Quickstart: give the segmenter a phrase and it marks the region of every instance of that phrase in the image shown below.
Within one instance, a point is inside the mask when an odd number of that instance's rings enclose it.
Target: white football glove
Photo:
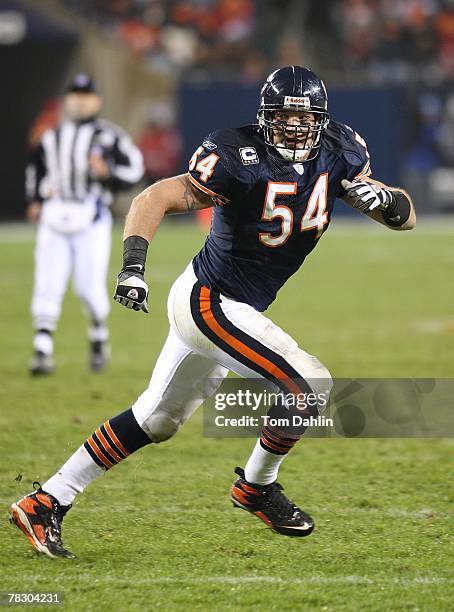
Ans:
[[[341,182],[342,186],[347,192],[347,196],[351,201],[351,205],[355,208],[365,213],[371,212],[375,210],[385,211],[393,201],[393,195],[388,189],[382,188],[372,183],[366,182],[351,182],[344,178]]]
[[[147,284],[141,271],[131,271],[125,269],[118,275],[117,282],[114,296],[114,300],[128,308],[138,311],[142,310],[147,313],[149,312],[148,308],[147,299],[149,290]],[[137,266],[130,266],[132,268]]]

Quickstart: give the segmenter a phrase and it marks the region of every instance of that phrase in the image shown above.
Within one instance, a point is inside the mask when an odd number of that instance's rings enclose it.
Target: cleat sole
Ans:
[[[232,496],[230,498],[234,506],[234,507],[242,509],[248,512],[253,513],[252,511],[242,504]]]
[[[20,529],[27,538],[34,549],[38,552],[46,555],[51,558],[55,558],[55,556],[49,551],[47,547],[41,544],[34,534],[33,530],[25,512],[15,503],[10,507],[10,521]]]

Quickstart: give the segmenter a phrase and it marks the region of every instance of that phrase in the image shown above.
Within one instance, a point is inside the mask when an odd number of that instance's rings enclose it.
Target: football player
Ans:
[[[291,66],[276,70],[267,79],[261,91],[257,125],[215,131],[207,136],[191,158],[188,173],[155,183],[134,199],[124,229],[124,259],[114,298],[130,309],[148,312],[148,288],[144,276],[148,244],[165,215],[214,207],[212,227],[205,244],[174,284],[168,297],[169,335],[157,361],[148,387],[130,408],[102,424],[49,480],[10,507],[12,519],[36,549],[50,556],[71,556],[61,542],[61,521],[75,498],[88,484],[141,447],[167,441],[217,387],[230,370],[243,377],[262,377],[286,395],[329,392],[332,382],[327,368],[314,356],[307,353],[287,334],[263,314],[287,279],[296,272],[327,230],[336,197],[344,198],[355,209],[394,230],[408,230],[415,226],[415,213],[409,195],[400,188],[388,187],[371,178],[370,158],[365,142],[353,129],[329,118],[326,89],[319,77],[305,67]],[[244,469],[236,468],[237,478],[230,491],[233,504],[254,514],[276,532],[289,536],[308,536],[315,526],[312,518],[286,497],[276,477],[281,463],[304,432],[304,428],[264,426]],[[305,406],[298,414],[317,415],[318,407]]]

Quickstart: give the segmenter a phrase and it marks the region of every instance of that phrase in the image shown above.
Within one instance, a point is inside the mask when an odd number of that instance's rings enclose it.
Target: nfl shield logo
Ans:
[[[294,164],[293,166],[296,172],[297,172],[301,175],[303,175],[304,171],[304,167],[303,164],[297,163],[298,164]]]

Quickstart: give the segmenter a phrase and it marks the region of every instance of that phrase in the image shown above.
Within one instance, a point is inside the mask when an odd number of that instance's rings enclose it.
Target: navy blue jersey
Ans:
[[[218,130],[208,135],[190,160],[189,173],[192,184],[211,196],[216,206],[213,210],[211,231],[203,247],[193,260],[195,274],[201,283],[235,300],[247,303],[260,311],[265,310],[275,298],[278,291],[290,276],[297,271],[329,225],[335,199],[346,194],[341,185],[342,179],[359,180],[370,175],[370,162],[366,144],[359,135],[346,125],[332,120],[324,134],[319,153],[314,160],[301,163],[287,162],[274,149],[265,144],[258,125],[250,125],[235,129]]]

